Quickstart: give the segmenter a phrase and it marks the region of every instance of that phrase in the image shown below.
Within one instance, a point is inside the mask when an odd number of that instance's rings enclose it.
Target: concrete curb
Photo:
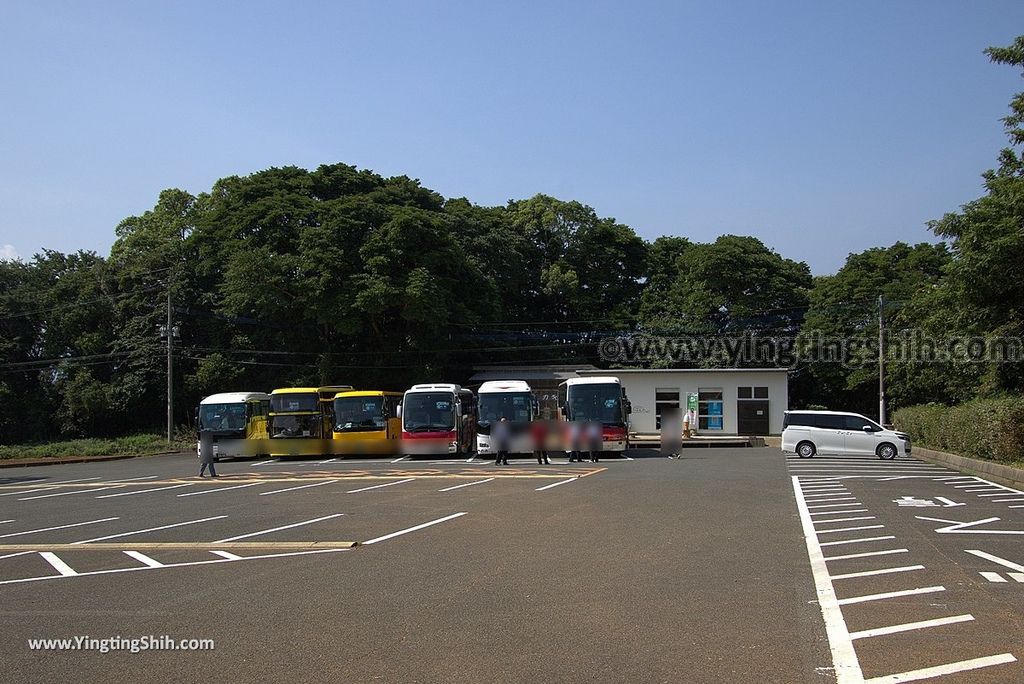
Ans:
[[[971,475],[982,476],[1003,485],[1018,488],[1024,488],[1024,469],[983,460],[932,450],[914,445],[912,455],[933,463],[950,467]]]
[[[109,455],[86,457],[88,456],[62,457],[46,457],[34,459],[8,459],[0,460],[0,469],[4,468],[27,467],[45,465],[54,465],[97,462],[170,455],[177,454],[184,454],[189,452],[174,450],[176,451],[161,452],[149,454]]]

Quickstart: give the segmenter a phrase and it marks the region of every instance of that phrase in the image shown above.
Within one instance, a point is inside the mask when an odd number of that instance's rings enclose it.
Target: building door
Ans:
[[[769,402],[765,400],[742,400],[737,402],[737,422],[738,426],[737,433],[741,435],[769,435]]]

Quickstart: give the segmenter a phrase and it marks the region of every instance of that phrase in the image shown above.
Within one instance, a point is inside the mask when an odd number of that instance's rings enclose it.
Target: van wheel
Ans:
[[[798,444],[796,450],[800,458],[811,458],[816,454],[816,449],[813,443],[805,441]]]
[[[896,458],[897,450],[895,446],[889,443],[884,443],[878,447],[876,452],[879,458],[883,460],[892,460]]]

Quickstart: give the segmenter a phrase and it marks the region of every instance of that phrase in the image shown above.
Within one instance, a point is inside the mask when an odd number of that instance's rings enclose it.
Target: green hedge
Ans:
[[[908,432],[915,444],[964,456],[1006,462],[1024,462],[1024,397],[1007,397],[994,399],[978,399],[952,407],[935,404],[917,405],[896,410],[893,415],[893,421],[897,429]]]
[[[121,455],[138,455],[163,452],[180,449],[183,443],[169,444],[163,436],[156,434],[142,434],[118,438],[106,439],[81,439],[40,444],[0,446],[0,460],[10,460],[55,457],[66,457]],[[194,440],[189,444],[194,449]]]

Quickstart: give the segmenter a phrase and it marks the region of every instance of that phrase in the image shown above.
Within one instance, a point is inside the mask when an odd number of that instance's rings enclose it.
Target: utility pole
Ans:
[[[167,349],[167,442],[173,441],[173,344],[174,334],[172,319],[172,305],[171,290],[168,286],[167,297],[167,314],[166,327]]]
[[[180,335],[179,327],[173,325],[172,316],[173,310],[170,286],[168,282],[166,324],[158,326],[158,331],[161,338],[166,340],[167,364],[167,385],[166,389],[167,399],[166,428],[167,432],[166,437],[168,442],[173,441],[174,434],[173,411],[173,363],[174,339]]]
[[[879,356],[878,360],[879,370],[879,423],[884,426],[886,422],[885,374],[884,319],[884,298],[880,294],[878,298],[879,314]]]

